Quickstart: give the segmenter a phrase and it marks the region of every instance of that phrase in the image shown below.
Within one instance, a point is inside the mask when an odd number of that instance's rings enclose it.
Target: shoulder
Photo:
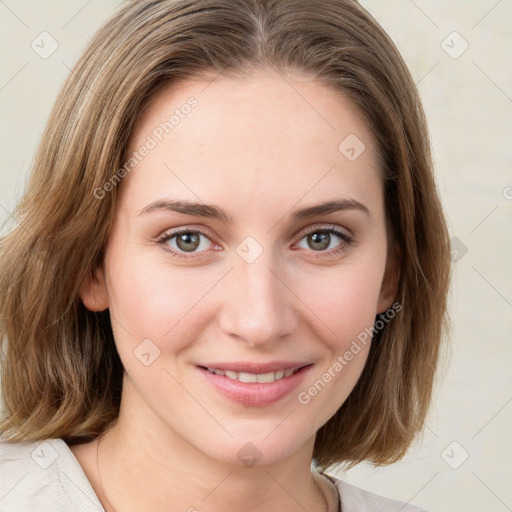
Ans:
[[[0,501],[0,512],[31,512],[35,510],[42,511],[69,512],[77,510],[87,512],[104,512],[104,511],[81,467],[66,443],[61,439],[47,439],[43,441],[15,443],[0,442],[0,480],[2,484],[2,497]]]
[[[414,505],[390,499],[362,489],[330,475],[329,476],[338,489],[341,499],[341,508],[342,512],[428,512],[423,509]]]

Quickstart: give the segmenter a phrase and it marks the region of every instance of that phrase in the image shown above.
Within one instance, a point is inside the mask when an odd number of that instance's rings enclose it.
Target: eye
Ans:
[[[163,234],[157,241],[160,245],[167,245],[166,249],[170,250],[175,256],[182,257],[188,257],[186,253],[204,252],[212,247],[212,241],[208,238],[208,234],[198,229],[192,229],[184,228],[173,232]],[[206,241],[202,240],[203,237]]]
[[[348,249],[353,242],[353,237],[344,231],[334,227],[326,227],[324,228],[312,228],[305,232],[301,241],[306,239],[306,247],[300,247],[308,250],[321,253],[314,257],[330,256],[338,254]],[[338,239],[338,243],[336,243],[336,239]]]
[[[338,228],[330,226],[331,227],[314,228],[307,230],[299,241],[306,240],[307,247],[299,247],[314,253],[314,257],[323,257],[336,255],[348,249],[353,242],[353,236]],[[165,249],[171,252],[173,256],[186,258],[191,257],[196,253],[200,253],[208,251],[214,244],[210,239],[208,233],[199,229],[183,228],[164,234],[158,238],[157,243],[165,246]]]

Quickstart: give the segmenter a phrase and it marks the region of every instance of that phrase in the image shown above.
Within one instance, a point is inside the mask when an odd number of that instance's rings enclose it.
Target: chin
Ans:
[[[217,443],[213,446],[209,446],[205,453],[215,459],[238,466],[248,468],[274,465],[293,456],[299,450],[304,448],[304,444],[307,440],[300,441],[292,432],[285,435],[282,433],[273,433],[266,438],[260,434],[259,436],[237,436],[237,438],[223,443]]]

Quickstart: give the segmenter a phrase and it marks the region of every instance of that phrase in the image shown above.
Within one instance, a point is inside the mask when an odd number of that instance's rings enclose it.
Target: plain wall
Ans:
[[[487,512],[512,510],[512,487],[510,483],[512,399],[512,57],[512,0],[364,0],[360,1],[391,35],[407,62],[419,87],[430,126],[439,186],[453,237],[455,275],[450,298],[452,325],[448,358],[441,372],[432,408],[424,433],[401,462],[378,469],[363,464],[348,472],[332,473],[373,492],[421,505],[432,512],[481,511]],[[1,76],[0,81],[0,221],[8,217],[22,193],[35,150],[57,92],[86,42],[121,1],[115,0],[77,1],[44,1],[12,0],[0,3]],[[49,32],[59,46],[48,58],[42,58],[31,47],[33,41],[41,41],[41,32]]]

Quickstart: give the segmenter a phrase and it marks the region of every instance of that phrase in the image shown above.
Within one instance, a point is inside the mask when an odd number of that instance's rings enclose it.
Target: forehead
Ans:
[[[137,162],[123,185],[123,196],[142,208],[157,196],[166,196],[226,203],[226,197],[230,197],[231,205],[274,208],[298,202],[307,197],[307,202],[328,196],[347,197],[360,201],[375,202],[381,191],[381,182],[375,142],[367,125],[356,107],[342,94],[306,75],[290,74],[280,76],[258,72],[238,78],[214,77],[185,81],[167,86],[154,95],[137,122],[129,141],[128,157],[145,145],[151,147],[144,158]]]

